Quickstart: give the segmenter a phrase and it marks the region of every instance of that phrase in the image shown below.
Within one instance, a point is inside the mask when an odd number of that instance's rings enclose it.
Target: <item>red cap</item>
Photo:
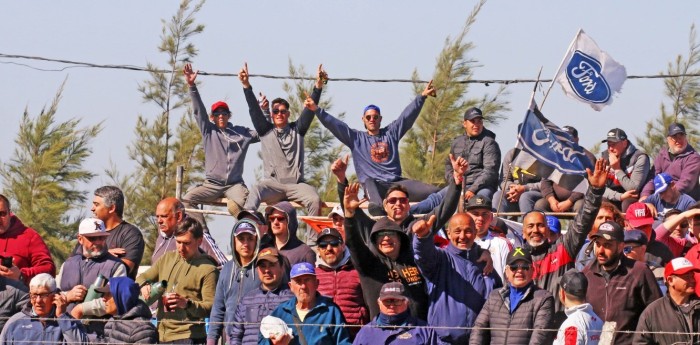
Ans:
[[[223,108],[228,112],[230,112],[228,105],[224,102],[223,101],[219,101],[215,103],[214,103],[211,108],[211,112],[214,113],[215,110],[219,108]]]
[[[626,212],[626,219],[632,227],[638,228],[638,227],[652,224],[654,221],[651,211],[647,205],[640,202],[636,202],[629,206]]]
[[[700,269],[696,268],[689,260],[683,257],[679,257],[672,260],[665,266],[664,275],[664,279],[667,280],[670,275],[682,275],[692,271],[696,272],[700,272]]]

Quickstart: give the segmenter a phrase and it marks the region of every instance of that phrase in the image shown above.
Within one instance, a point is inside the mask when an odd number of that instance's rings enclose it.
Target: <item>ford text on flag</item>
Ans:
[[[544,117],[533,102],[530,106],[518,137],[517,150],[512,164],[534,173],[543,178],[549,179],[567,189],[577,192],[585,193],[588,186],[586,168],[593,170],[593,164],[587,157],[583,148],[574,142],[569,134]]]
[[[560,69],[557,73],[556,79],[562,87],[566,95],[588,104],[594,109],[599,111],[605,106],[612,103],[612,97],[615,92],[619,92],[627,76],[625,67],[614,60],[606,53],[600,49],[597,45],[583,30],[579,30],[564,58]]]

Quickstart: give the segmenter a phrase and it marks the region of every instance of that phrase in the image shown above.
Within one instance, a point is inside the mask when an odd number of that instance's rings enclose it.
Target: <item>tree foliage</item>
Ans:
[[[0,175],[3,179],[4,193],[13,201],[12,210],[24,223],[38,231],[49,247],[53,257],[59,264],[66,259],[72,248],[71,241],[75,239],[76,230],[81,216],[72,217],[68,214],[84,207],[89,193],[79,189],[77,185],[89,182],[96,175],[83,167],[86,160],[92,153],[91,142],[102,130],[102,124],[80,128],[81,119],[73,119],[63,122],[56,122],[56,115],[65,83],[63,82],[49,108],[44,107],[38,116],[32,118],[27,108],[23,113],[15,143],[14,153],[9,161],[3,165]]]
[[[689,143],[696,148],[699,141],[697,127],[700,117],[700,77],[694,76],[678,76],[664,79],[665,95],[668,99],[670,104],[665,103],[661,104],[659,117],[647,122],[645,136],[637,138],[637,145],[652,157],[656,156],[661,148],[666,145],[666,132],[669,125],[673,123],[682,123],[687,129]],[[694,25],[690,27],[689,42],[689,50],[686,58],[679,54],[674,61],[668,63],[667,74],[671,75],[700,74],[700,42]]]
[[[191,0],[182,0],[178,10],[168,21],[163,20],[161,40],[158,50],[167,56],[167,72],[163,72],[151,62],[147,63],[150,78],[139,84],[138,88],[144,102],[156,105],[160,111],[154,116],[138,116],[135,132],[136,137],[128,149],[129,156],[136,164],[135,171],[121,177],[114,166],[107,173],[124,192],[126,198],[125,217],[143,230],[146,243],[145,258],[150,257],[157,232],[151,216],[158,202],[165,197],[174,195],[176,183],[176,167],[181,165],[185,167],[185,173],[183,177],[183,188],[202,179],[204,155],[201,145],[201,135],[192,113],[187,85],[181,72],[184,64],[190,61],[199,53],[191,41],[194,36],[203,32],[204,26],[195,22],[195,15],[203,6],[203,1],[191,6]],[[178,121],[174,125],[170,122],[174,120]]]
[[[482,0],[475,6],[467,19],[461,32],[453,39],[447,36],[444,46],[437,59],[435,71],[432,80],[437,92],[437,98],[428,98],[414,127],[408,133],[403,141],[401,153],[403,173],[406,177],[437,185],[444,185],[444,162],[448,156],[452,140],[458,136],[464,134],[462,117],[467,108],[473,106],[479,107],[483,111],[486,123],[495,124],[506,117],[505,112],[509,110],[507,101],[502,100],[508,93],[504,85],[499,87],[493,95],[485,95],[478,97],[467,97],[469,84],[461,82],[471,79],[477,61],[468,55],[475,46],[467,40],[467,36],[485,2]],[[417,71],[413,71],[414,93],[418,96],[424,89],[425,85],[416,81],[420,79]]]

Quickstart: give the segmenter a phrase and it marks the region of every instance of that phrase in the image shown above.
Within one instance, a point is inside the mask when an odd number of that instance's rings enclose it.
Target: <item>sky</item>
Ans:
[[[409,79],[415,69],[423,79],[430,79],[446,38],[458,35],[476,2],[460,0],[440,1],[208,1],[195,18],[207,27],[191,41],[200,50],[193,62],[195,69],[210,72],[237,73],[246,61],[252,74],[287,75],[289,60],[311,72],[322,62],[331,78]],[[689,31],[700,12],[699,1],[533,1],[490,1],[484,5],[467,37],[475,46],[468,56],[478,61],[473,79],[535,79],[541,67],[543,80],[553,77],[568,46],[580,27],[632,75],[651,75],[663,72],[679,53],[687,56]],[[0,88],[0,115],[4,130],[0,140],[0,163],[12,158],[20,119],[25,109],[35,116],[50,103],[63,80],[67,80],[56,120],[80,119],[84,127],[103,122],[105,130],[93,141],[93,153],[85,167],[99,175],[81,188],[88,192],[111,181],[103,174],[111,159],[126,173],[134,167],[125,150],[132,140],[138,114],[154,119],[158,111],[153,104],[143,103],[136,87],[149,77],[145,72],[77,67],[64,69],[67,65],[0,57],[0,74],[4,76]],[[0,23],[0,53],[107,64],[145,66],[147,62],[165,67],[165,55],[157,51],[164,19],[168,19],[177,11],[178,1],[41,1],[10,1],[3,5],[4,19]],[[590,147],[604,138],[609,128],[622,127],[632,139],[644,135],[645,122],[659,116],[661,102],[666,102],[662,79],[628,79],[612,104],[599,112],[566,96],[556,84],[541,110],[553,123],[577,127],[583,147]],[[350,126],[361,129],[362,108],[369,103],[380,105],[385,122],[393,120],[414,97],[410,83],[330,82],[324,95],[333,99],[332,115],[343,111]],[[200,90],[206,105],[224,99],[233,111],[232,123],[251,126],[240,83],[235,77],[199,76]],[[512,84],[508,86],[511,110],[499,124],[486,124],[496,134],[503,153],[515,145],[516,127],[525,115],[533,84]],[[281,80],[250,78],[254,89],[271,97],[284,96]],[[233,217],[217,217],[211,232],[225,248]],[[254,179],[254,169],[260,164],[255,146],[249,151],[244,178],[250,184]],[[471,84],[466,97],[478,98],[496,90],[496,85]],[[81,211],[89,215],[88,202]],[[538,93],[535,100],[541,102],[543,95]]]

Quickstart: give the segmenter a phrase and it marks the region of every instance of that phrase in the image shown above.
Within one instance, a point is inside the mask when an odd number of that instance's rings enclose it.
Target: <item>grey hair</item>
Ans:
[[[124,201],[124,195],[122,191],[118,187],[112,186],[102,186],[94,191],[95,196],[102,197],[104,205],[108,208],[115,206],[115,210],[117,215],[121,218],[123,217]]]
[[[30,288],[34,287],[35,288],[47,287],[51,291],[56,291],[56,281],[54,277],[47,273],[40,273],[31,279],[29,286]]]

